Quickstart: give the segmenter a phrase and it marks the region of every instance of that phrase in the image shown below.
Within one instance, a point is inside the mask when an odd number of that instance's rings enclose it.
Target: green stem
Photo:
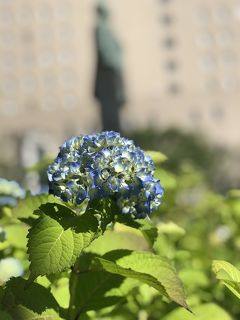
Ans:
[[[77,281],[76,282],[78,275],[74,267],[73,268],[70,277],[69,289],[70,295],[70,299],[68,311],[68,320],[77,320],[79,316],[79,315],[76,316],[75,298],[75,296]]]

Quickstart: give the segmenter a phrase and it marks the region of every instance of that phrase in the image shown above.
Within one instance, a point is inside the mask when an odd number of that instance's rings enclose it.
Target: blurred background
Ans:
[[[239,160],[240,78],[240,0],[234,0],[136,0],[111,0],[103,2],[91,0],[0,0],[0,176],[19,181],[26,187],[38,192],[46,177],[42,175],[51,157],[55,156],[59,145],[72,135],[96,132],[107,128],[118,129],[127,136],[135,139],[138,144],[146,149],[160,150],[169,157],[167,167],[176,172],[184,160],[203,170],[213,187],[221,191],[240,186]],[[118,124],[110,122],[116,116]]]

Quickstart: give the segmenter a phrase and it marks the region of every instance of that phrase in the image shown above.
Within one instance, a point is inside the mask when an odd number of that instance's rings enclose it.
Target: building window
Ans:
[[[211,16],[209,10],[206,8],[198,8],[194,14],[194,19],[198,24],[203,25],[208,24],[210,21]]]
[[[224,4],[218,6],[215,11],[214,14],[214,18],[217,23],[227,23],[231,20],[232,16],[232,13],[230,7]]]
[[[58,4],[59,5],[55,6],[55,15],[60,19],[67,19],[71,16],[73,9],[69,0],[58,0]]]
[[[206,31],[205,31],[200,34],[199,35],[197,39],[197,44],[202,47],[204,48],[209,47],[211,47],[213,45],[214,41],[213,35],[210,32]]]
[[[167,89],[168,93],[172,95],[176,95],[180,93],[181,89],[179,84],[177,83],[173,83],[169,84],[169,85]]]
[[[50,51],[46,49],[47,50],[41,51],[39,52],[38,61],[40,67],[48,67],[52,66],[55,62],[56,60],[55,53]]]
[[[21,87],[25,94],[26,93],[36,93],[38,85],[37,84],[37,79],[35,75],[32,74],[28,74],[21,78]]]
[[[167,49],[173,49],[176,45],[176,39],[173,37],[169,37],[171,36],[167,37],[163,40],[163,46]]]
[[[18,103],[14,100],[5,100],[2,104],[1,102],[2,112],[3,114],[7,116],[11,116],[16,114],[18,110]]]
[[[58,28],[57,32],[58,32],[60,42],[63,43],[67,42],[72,41],[74,32],[73,27],[70,23],[61,23]]]
[[[44,3],[45,2],[41,3],[39,7],[38,7],[36,11],[37,19],[41,22],[51,22],[53,17],[53,14],[51,6],[49,6],[46,2]]]
[[[43,75],[42,79],[45,92],[52,92],[57,90],[59,84],[58,82],[58,78],[56,74],[54,73],[45,72]]]
[[[39,26],[37,35],[38,39],[38,40],[41,44],[48,45],[52,46],[54,42],[54,31],[52,27],[46,24],[43,24]]]
[[[229,51],[227,52],[223,52],[222,56],[221,57],[221,61],[224,67],[236,67],[238,63],[238,61],[237,57],[234,52]]]
[[[160,3],[167,4],[171,2],[173,0],[159,0]]]
[[[52,95],[47,95],[42,98],[42,104],[41,102],[42,108],[42,110],[47,112],[51,112],[57,110],[57,109],[59,105],[58,101],[56,97]]]
[[[74,57],[73,51],[72,51],[68,49],[62,49],[64,50],[60,50],[58,54],[58,62],[61,64],[69,64],[73,61]]]
[[[228,92],[232,92],[239,89],[239,81],[238,77],[232,74],[229,74],[222,77],[221,81],[221,85],[223,89],[226,93]]]
[[[202,113],[200,111],[201,108],[199,107],[200,108],[195,108],[191,110],[190,109],[189,116],[190,120],[195,124],[199,124],[202,120]]]
[[[166,14],[162,16],[160,20],[161,20],[161,23],[165,26],[169,26],[173,24],[174,20],[173,16],[169,15],[170,14]]]
[[[23,45],[33,45],[35,40],[35,35],[33,31],[34,30],[32,30],[28,28],[25,28],[21,30],[21,40],[23,43]]]
[[[226,47],[232,44],[234,39],[232,31],[227,29],[223,29],[223,30],[219,32],[216,36],[216,38],[218,45],[222,47]]]
[[[4,77],[4,80],[1,85],[0,89],[4,95],[11,96],[16,95],[17,92],[19,87],[18,79],[13,75],[6,75],[8,76]]]
[[[237,2],[236,8],[235,6],[233,13],[234,11],[234,15],[237,20],[239,20],[240,18],[240,2],[238,4]]]
[[[63,87],[68,88],[74,88],[78,83],[78,75],[76,71],[74,69],[70,68],[68,69],[66,69],[62,70],[60,77],[60,80]]]
[[[213,70],[216,66],[216,57],[211,53],[207,53],[209,54],[206,54],[201,57],[200,64],[203,70],[208,71],[209,71]]]
[[[7,9],[2,9],[1,7],[0,14],[0,24],[4,25],[4,26],[8,24],[11,27],[15,20],[15,17],[13,11],[6,8]]]
[[[2,53],[0,61],[0,65],[3,69],[7,71],[12,70],[14,70],[17,66],[17,57],[15,53],[16,52],[10,51],[6,51]]]
[[[166,70],[172,72],[176,71],[178,67],[178,63],[174,60],[170,60],[166,62],[165,65]]]
[[[27,68],[28,67],[30,67],[31,68],[36,66],[36,62],[37,60],[35,52],[33,50],[29,50],[26,48],[22,53],[22,58],[21,56],[22,60],[23,66]]]
[[[33,23],[34,19],[34,15],[32,7],[28,5],[22,5],[20,6],[19,7],[17,11],[16,9],[17,18],[18,22],[22,24],[26,24]]]
[[[214,77],[210,77],[212,78],[207,79],[205,85],[206,91],[209,93],[214,93],[218,91],[219,91],[219,87],[220,87],[218,79]]]
[[[223,119],[224,117],[224,109],[221,105],[217,104],[215,106],[214,104],[210,110],[210,115],[213,119],[214,120],[219,121]]]
[[[15,32],[11,29],[4,29],[6,30],[2,30],[1,34],[0,32],[0,37],[1,41],[0,46],[6,49],[11,49],[15,48],[17,38]]]

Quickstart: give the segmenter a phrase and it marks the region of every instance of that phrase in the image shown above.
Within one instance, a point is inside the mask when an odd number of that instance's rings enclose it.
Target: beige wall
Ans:
[[[205,132],[209,138],[222,144],[239,145],[240,87],[240,1],[228,0],[109,0],[112,24],[124,47],[125,79],[127,87],[128,103],[122,113],[122,125],[126,130],[152,126],[161,128],[174,125]],[[0,0],[0,133],[3,134],[39,128],[62,138],[72,134],[100,130],[98,107],[92,96],[95,57],[94,53],[93,32],[95,20],[94,8],[95,0],[21,0],[16,1]],[[168,48],[163,42],[168,42]]]

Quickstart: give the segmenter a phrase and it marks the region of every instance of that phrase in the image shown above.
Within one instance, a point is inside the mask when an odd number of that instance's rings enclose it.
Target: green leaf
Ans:
[[[10,314],[4,311],[0,311],[0,319],[3,320],[13,320],[13,319]]]
[[[115,220],[115,215],[117,218],[118,214],[118,208],[116,204],[116,202],[109,198],[105,198],[103,199],[99,199],[91,201],[90,200],[86,209],[86,212],[98,218],[100,229],[101,227],[102,232],[105,232],[107,226]]]
[[[55,204],[47,204],[40,207],[42,214],[30,230],[28,236],[28,250],[30,263],[30,280],[34,280],[38,275],[47,275],[63,271],[71,267],[79,256],[82,250],[90,244],[96,236],[98,228],[98,221],[94,216],[86,213],[80,216],[78,216],[70,209],[61,205]]]
[[[173,236],[181,237],[185,235],[186,233],[186,231],[182,228],[173,222],[172,221],[168,221],[170,222],[162,223],[162,222],[157,225],[157,228],[161,235],[161,233],[162,233],[170,235],[175,235]]]
[[[208,286],[209,284],[209,280],[206,274],[206,273],[201,270],[192,269],[190,268],[186,268],[188,269],[184,269],[179,272],[179,276],[182,281],[186,287],[191,288],[196,291],[196,288],[203,288]]]
[[[93,260],[96,256],[90,253],[85,253],[79,258],[77,263],[74,267],[74,270],[71,275],[70,282],[70,288],[71,298],[69,319],[75,319],[87,311],[93,310],[95,311],[107,307],[115,305],[120,302],[123,302],[126,298],[127,293],[135,287],[137,283],[125,283],[126,279],[119,275],[107,272],[103,270],[92,270],[91,265]]]
[[[221,280],[224,285],[236,296],[240,299],[240,271],[235,267],[231,264],[225,261],[221,260],[214,260],[212,265],[213,271],[216,275],[217,279]]]
[[[149,250],[149,246],[146,240],[144,239],[139,231],[119,224],[118,226],[125,228],[121,231],[115,229],[113,230],[108,230],[105,232],[103,237],[100,237],[91,243],[91,245],[85,251],[96,253],[102,255],[109,251],[119,249],[142,250]]]
[[[12,224],[14,225],[9,225],[5,227],[7,244],[16,248],[26,248],[27,240],[27,228],[25,225],[19,224]]]
[[[62,277],[64,278],[61,278],[51,286],[51,291],[53,294],[59,305],[63,308],[68,308],[69,304],[70,297],[69,294],[69,280],[70,279]],[[41,277],[42,278],[37,278],[39,279],[43,278]]]
[[[25,287],[27,281],[21,278],[13,278],[9,281],[8,281],[2,297],[2,304],[3,310],[10,314],[14,319],[21,320],[34,320],[32,319],[50,320],[59,319],[59,317],[56,318],[56,312],[59,312],[60,308],[56,301],[48,289],[40,285],[35,283],[31,284],[27,290]]]
[[[174,174],[162,169],[163,168],[157,168],[157,169],[154,174],[154,177],[160,180],[162,185],[163,185],[166,192],[171,192],[176,189],[177,185],[177,179],[175,175]]]
[[[192,314],[185,310],[181,308],[178,308],[173,311],[162,319],[163,320],[214,320],[212,319],[221,320],[232,320],[231,316],[223,309],[217,305],[213,303],[210,303],[202,305],[193,308],[193,314]]]
[[[168,159],[167,156],[162,153],[158,151],[144,151],[145,154],[151,157],[155,164],[158,165],[162,164],[164,162]]]
[[[60,319],[58,315],[54,314],[49,315],[45,314],[39,315],[29,310],[25,307],[21,305],[17,305],[12,308],[11,313],[13,317],[14,320],[16,319],[19,320],[58,320]]]
[[[240,197],[240,189],[233,189],[228,192],[228,197],[230,198],[234,198],[239,199]]]
[[[73,276],[72,280],[75,281],[74,285],[75,291],[71,290],[71,295],[73,296],[72,303],[72,308],[71,313],[75,315],[70,316],[75,320],[76,314],[81,314],[87,311],[92,310],[97,310],[114,305],[126,299],[124,297],[113,295],[108,295],[108,293],[112,288],[119,287],[123,280],[122,277],[107,272],[99,271],[90,271],[82,274],[80,273],[75,279]]]
[[[153,246],[158,236],[158,230],[148,218],[140,220],[137,220],[140,225],[139,229],[142,233],[144,237],[148,242],[150,246]]]
[[[126,215],[119,215],[116,220],[117,222],[125,225],[132,228],[140,230],[144,237],[147,241],[151,247],[152,247],[158,236],[158,230],[153,224],[149,218],[141,219],[136,219],[134,220],[130,217]]]
[[[62,202],[52,195],[46,194],[41,194],[34,196],[33,196],[29,194],[25,198],[19,201],[17,206],[13,208],[13,216],[17,218],[27,218],[32,216],[34,211],[39,208],[42,204],[51,203],[57,203],[62,204],[60,203]]]
[[[96,263],[95,268],[126,277],[136,279],[149,285],[156,289],[163,295],[182,306],[188,309],[185,299],[185,295],[180,281],[173,266],[169,262],[168,260],[148,252],[134,252],[126,250],[116,250],[106,254],[101,258],[95,258]]]

